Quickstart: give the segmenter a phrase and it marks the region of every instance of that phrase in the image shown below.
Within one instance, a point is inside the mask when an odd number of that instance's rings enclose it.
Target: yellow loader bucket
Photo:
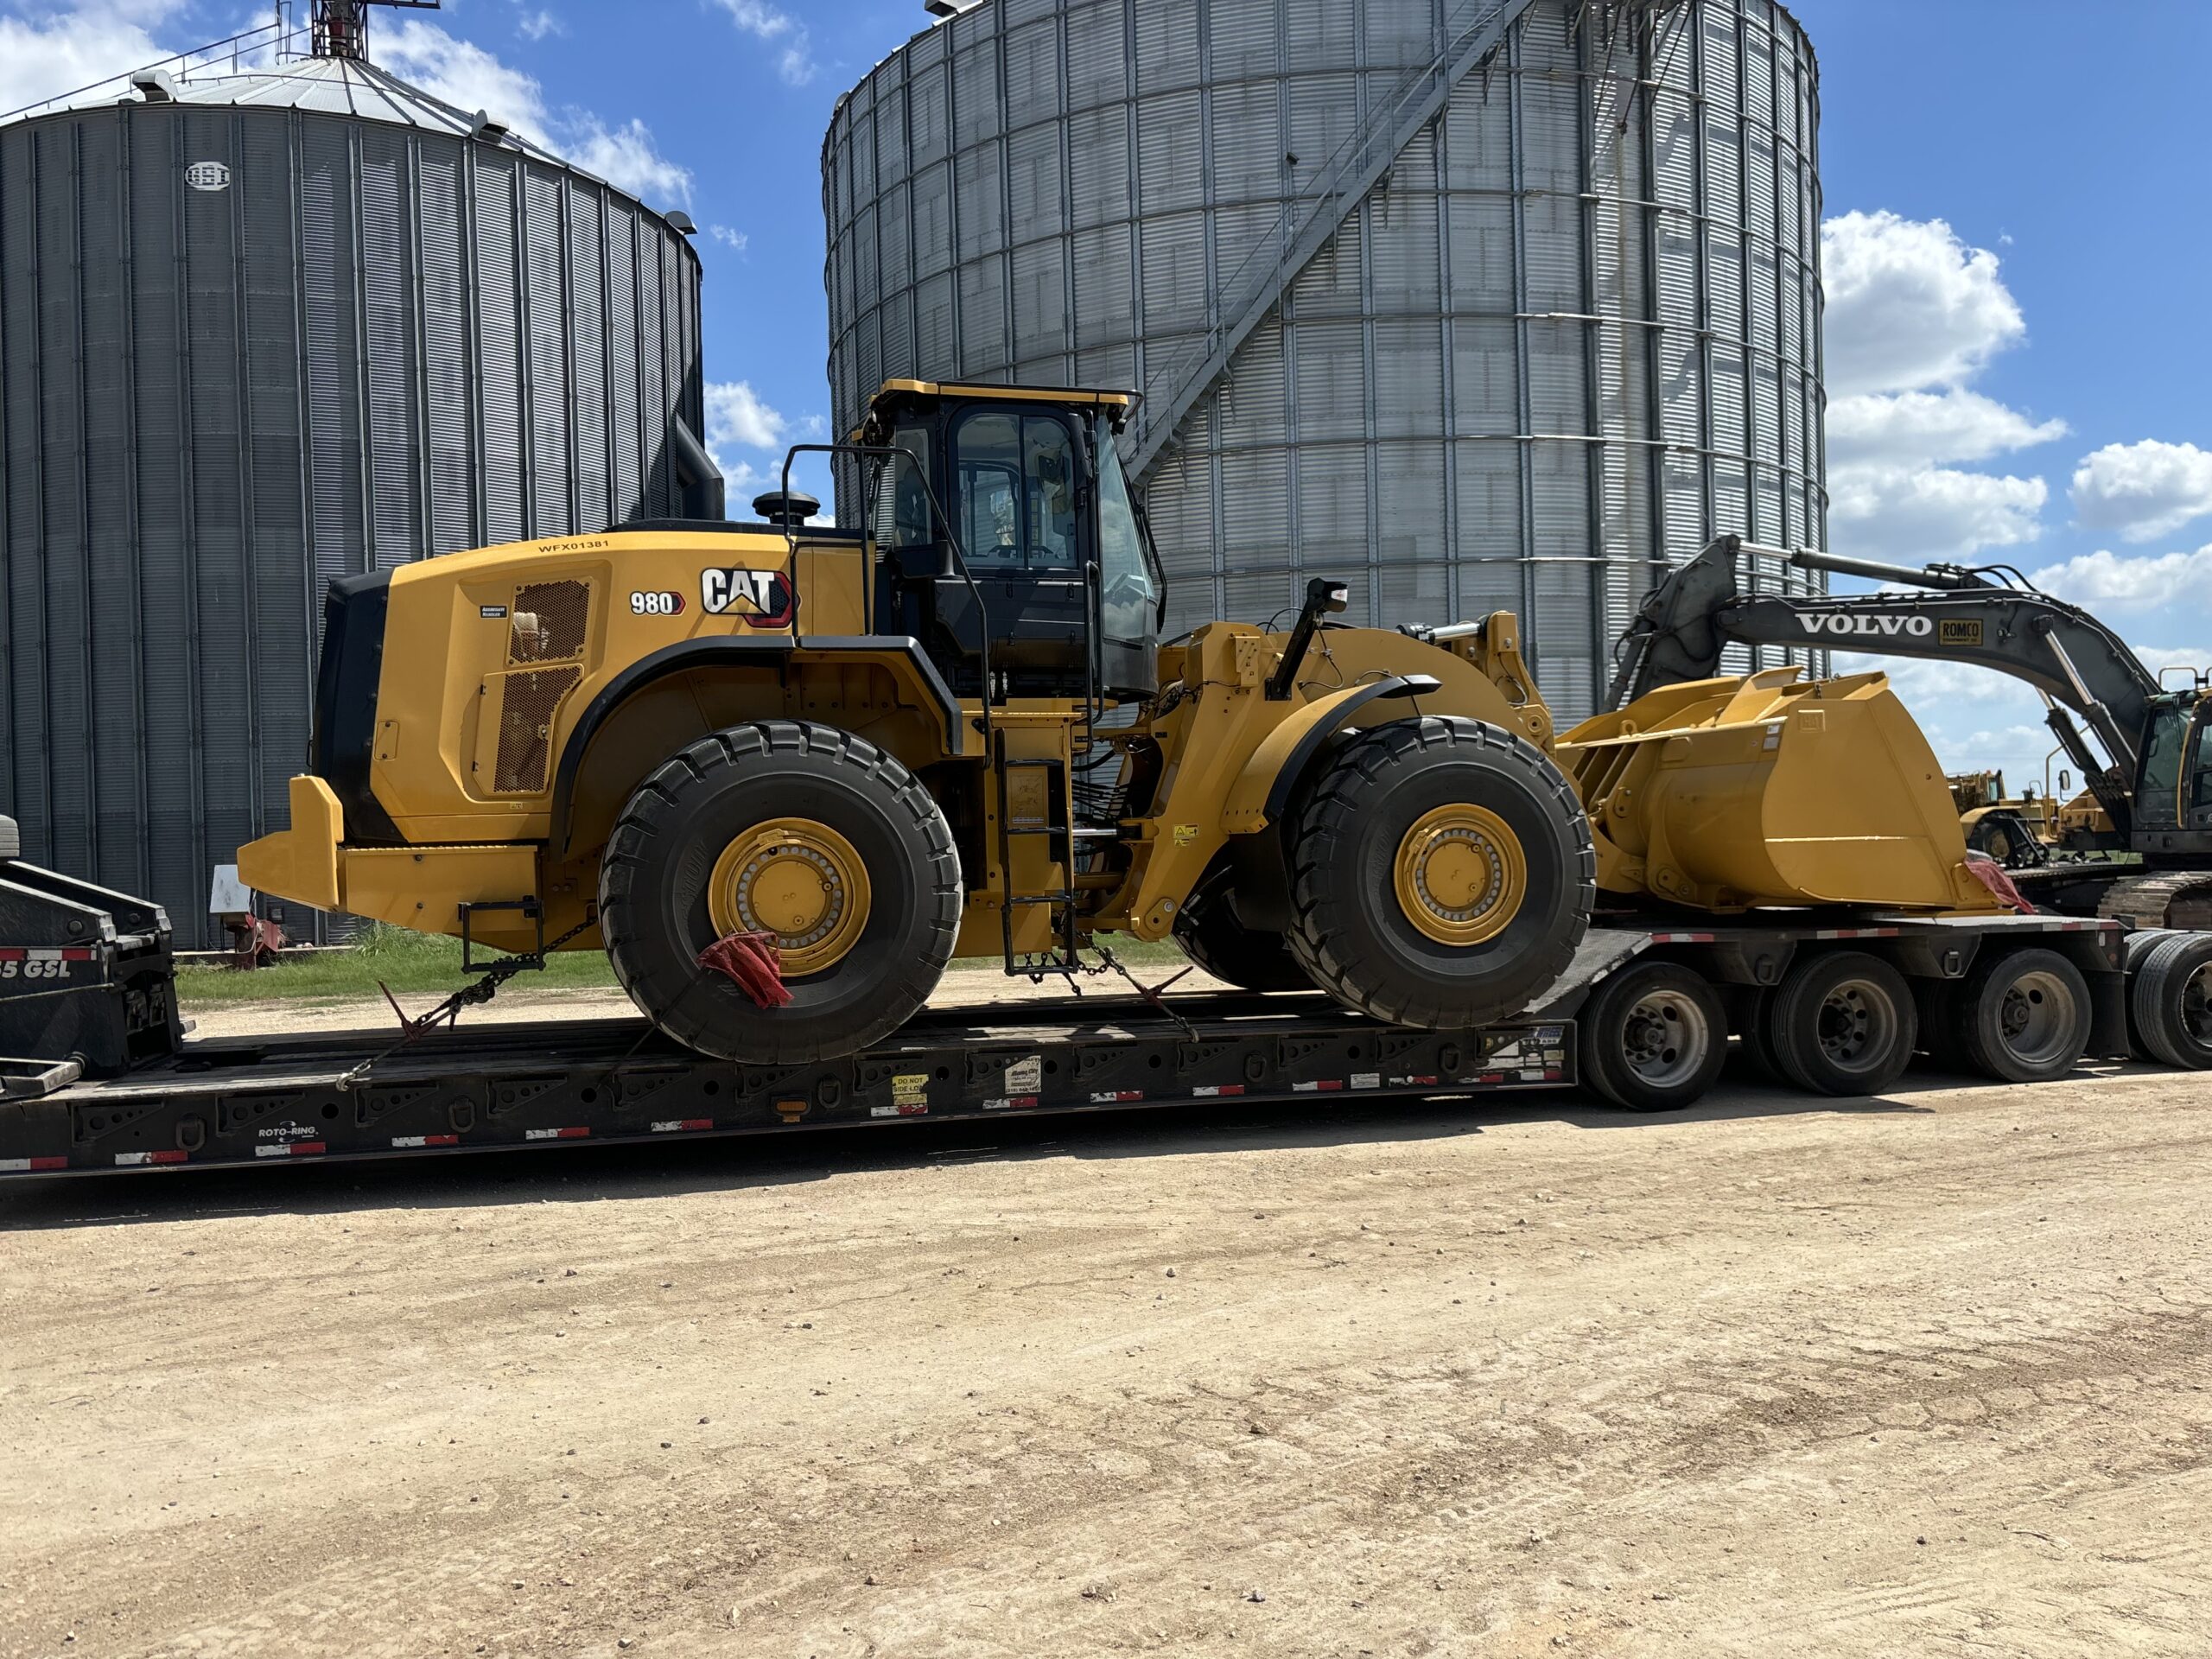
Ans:
[[[1715,911],[1820,904],[1991,914],[2005,908],[1967,867],[1965,841],[1945,775],[1925,737],[1880,672],[1808,683],[1792,668],[1669,687],[1574,728],[1559,743],[1559,760],[1578,785],[1596,835],[1600,887]]]

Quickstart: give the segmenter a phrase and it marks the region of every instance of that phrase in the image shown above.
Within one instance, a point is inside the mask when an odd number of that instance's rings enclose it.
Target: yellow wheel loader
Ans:
[[[637,1005],[668,1034],[709,1054],[760,1063],[812,1061],[860,1051],[915,1014],[953,957],[997,957],[1011,973],[1071,971],[1096,933],[1179,938],[1213,973],[1255,989],[1310,984],[1378,1019],[1434,1028],[1476,1026],[1529,1007],[1559,979],[1585,932],[1595,896],[1592,837],[1573,786],[1548,755],[1554,733],[1507,613],[1424,639],[1334,625],[1345,590],[1318,579],[1287,632],[1217,621],[1163,645],[1162,575],[1115,451],[1128,394],[898,381],[885,386],[851,442],[815,447],[859,480],[861,524],[826,529],[787,487],[755,503],[763,524],[661,521],[442,557],[334,583],[327,604],[310,772],[291,783],[291,827],[240,850],[242,875],[262,893],[524,954],[603,946]],[[728,970],[736,944],[770,953],[780,992]]]

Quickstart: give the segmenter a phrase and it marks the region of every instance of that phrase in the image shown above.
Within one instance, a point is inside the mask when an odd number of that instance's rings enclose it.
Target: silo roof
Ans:
[[[270,69],[234,73],[199,73],[174,81],[175,99],[180,104],[296,109],[398,124],[460,137],[471,137],[476,125],[474,113],[451,105],[365,60],[311,57]],[[510,142],[547,160],[560,161],[553,153],[510,133]],[[496,122],[501,111],[488,111]]]

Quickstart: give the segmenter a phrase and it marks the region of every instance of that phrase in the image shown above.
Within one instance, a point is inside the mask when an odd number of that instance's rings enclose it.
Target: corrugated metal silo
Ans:
[[[286,780],[304,766],[321,595],[327,579],[479,544],[574,531],[678,509],[671,429],[702,423],[698,259],[677,229],[631,198],[357,61],[325,58],[264,73],[185,81],[142,98],[37,115],[0,128],[0,809],[20,821],[28,857],[162,901],[184,940],[204,936],[211,869],[285,817]]]
[[[1730,530],[1772,544],[1825,544],[1816,67],[1811,44],[1774,0],[982,0],[893,54],[840,103],[823,149],[833,406],[844,429],[882,378],[903,375],[1140,386],[1147,403],[1128,444],[1171,575],[1176,626],[1217,614],[1262,621],[1294,602],[1306,573],[1352,578],[1355,618],[1389,625],[1516,608],[1527,622],[1546,692],[1564,715],[1586,713],[1604,688],[1607,648],[1659,569]]]

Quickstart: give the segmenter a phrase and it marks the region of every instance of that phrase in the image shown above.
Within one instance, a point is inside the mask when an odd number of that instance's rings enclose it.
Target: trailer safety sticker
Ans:
[[[1380,1073],[1355,1073],[1350,1078],[1351,1087],[1356,1090],[1376,1090],[1382,1086]]]
[[[928,1072],[894,1074],[892,1079],[892,1103],[887,1106],[877,1106],[871,1109],[871,1116],[878,1118],[924,1116],[928,1114],[927,1088],[931,1077]]]
[[[1033,1109],[1038,1105],[1042,1085],[1043,1056],[1034,1054],[1008,1063],[1001,1076],[1001,1084],[1006,1091],[1001,1096],[988,1097],[982,1102],[985,1110]]]

